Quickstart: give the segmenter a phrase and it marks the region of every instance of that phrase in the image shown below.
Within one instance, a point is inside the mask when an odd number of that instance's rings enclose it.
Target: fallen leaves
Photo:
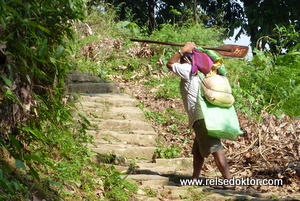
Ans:
[[[236,178],[244,178],[249,177],[255,179],[283,179],[284,183],[283,187],[273,186],[251,186],[251,189],[247,186],[242,187],[245,191],[250,189],[261,192],[279,192],[287,195],[291,193],[300,193],[300,151],[299,147],[300,143],[300,120],[292,118],[283,114],[279,119],[275,115],[269,114],[265,111],[261,111],[260,120],[251,120],[246,113],[238,113],[239,121],[244,134],[239,136],[237,141],[233,141],[223,140],[223,146],[228,159],[231,171]],[[148,109],[155,111],[163,111],[169,108],[175,108],[179,111],[184,112],[182,100],[178,99],[164,98],[157,98],[152,95],[164,85],[162,84],[150,89],[142,85],[143,81],[151,79],[151,77],[147,77],[141,72],[137,72],[134,76],[128,79],[124,80],[121,75],[116,74],[109,77],[133,93],[131,95],[138,99]],[[194,136],[193,132],[187,128],[187,122],[177,122],[177,127],[182,132],[178,135],[175,135],[170,132],[171,126],[174,119],[170,118],[171,122],[165,124],[169,126],[161,125],[157,125],[153,121],[153,125],[166,144],[176,144],[183,148],[181,155],[183,157],[190,157]],[[133,58],[148,57],[153,56],[154,49],[145,44],[141,45],[137,43],[130,49],[125,52]],[[209,157],[205,162],[201,176],[207,176],[210,171],[217,169],[212,157]],[[145,64],[145,68],[148,68],[150,75],[160,77],[169,76],[161,72],[154,72],[152,67]],[[126,69],[125,65],[118,68]],[[157,65],[162,65],[160,59]]]
[[[82,47],[82,48],[79,54],[85,57],[85,59],[89,59],[101,62],[102,61],[103,61],[108,55],[109,57],[113,50],[120,50],[122,47],[122,38],[116,39],[110,37],[106,37],[103,39],[99,39],[101,40],[94,41]]]
[[[237,141],[223,140],[223,146],[230,165],[231,170],[235,178],[244,178],[248,177],[256,179],[283,179],[284,183],[284,187],[268,186],[251,186],[254,190],[261,192],[299,193],[300,179],[300,150],[299,148],[300,140],[299,136],[300,132],[300,120],[294,119],[283,114],[281,118],[277,118],[273,115],[262,111],[260,121],[249,119],[246,114],[238,113],[240,124],[244,134],[239,136]],[[126,88],[130,88],[134,96],[142,102],[149,109],[153,111],[163,111],[167,108],[175,107],[178,110],[184,112],[182,101],[181,99],[156,99],[152,94],[160,88],[163,84],[155,87],[149,90],[140,83],[130,84],[130,80],[126,83],[122,83]],[[182,131],[179,136],[170,133],[169,126],[155,125],[156,129],[164,140],[166,144],[171,143],[180,145],[183,149],[181,153],[183,157],[190,157],[194,134],[187,129],[187,122],[178,122],[178,129]],[[210,157],[206,160],[206,164],[203,168],[202,176],[206,176],[213,169],[218,170],[211,156]],[[189,139],[185,142],[183,139]],[[123,82],[120,78],[118,81]],[[245,185],[244,189],[247,190]]]
[[[126,51],[126,54],[130,55],[133,58],[148,58],[154,55],[154,49],[150,47],[150,45],[146,43],[142,43],[142,46],[140,43],[134,42],[134,46]]]

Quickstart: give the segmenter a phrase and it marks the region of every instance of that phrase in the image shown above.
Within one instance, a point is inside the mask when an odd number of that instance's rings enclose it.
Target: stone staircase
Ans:
[[[73,92],[78,110],[91,122],[91,126],[87,132],[94,137],[94,143],[89,145],[93,151],[97,154],[94,158],[95,162],[100,162],[113,163],[119,172],[123,173],[127,179],[137,184],[139,188],[137,193],[132,200],[144,200],[148,201],[169,200],[274,200],[270,194],[262,194],[255,192],[246,193],[241,191],[223,190],[216,190],[206,186],[184,186],[180,185],[180,179],[189,179],[192,171],[192,158],[162,159],[152,159],[156,149],[158,135],[147,121],[141,109],[137,107],[139,102],[128,94],[122,93],[123,89],[118,84],[108,82],[96,76],[75,71],[68,75],[67,82],[69,90]]]
[[[89,130],[88,133],[94,136],[94,143],[91,147],[93,152],[100,154],[108,154],[119,155],[134,158],[142,158],[151,159],[155,151],[155,148],[157,135],[151,126],[144,121],[143,111],[136,107],[137,101],[131,98],[129,95],[117,93],[107,94],[92,94],[90,93],[85,95],[81,95],[81,103],[77,103],[78,108],[89,120],[93,129]],[[124,107],[119,104],[124,103]]]
[[[118,84],[108,82],[99,78],[99,77],[81,73],[77,71],[69,74],[67,80],[69,90],[81,94],[76,103],[78,110],[87,117],[91,124],[91,128],[88,132],[89,134],[94,136],[94,144],[90,146],[94,152],[101,156],[110,154],[116,156],[121,156],[125,158],[141,158],[151,160],[156,148],[157,133],[153,129],[151,125],[145,121],[145,117],[141,109],[137,107],[138,101],[127,94],[123,93],[120,93],[121,90]]]

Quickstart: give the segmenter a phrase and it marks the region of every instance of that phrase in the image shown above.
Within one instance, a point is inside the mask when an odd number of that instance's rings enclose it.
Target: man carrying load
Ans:
[[[206,126],[203,113],[199,109],[199,105],[198,101],[201,84],[201,80],[200,75],[192,73],[192,65],[190,61],[186,57],[187,55],[191,55],[196,47],[196,44],[193,42],[187,42],[182,48],[182,49],[175,53],[172,58],[168,61],[167,66],[174,73],[181,78],[180,89],[185,109],[187,113],[189,120],[189,127],[193,129],[196,135],[193,146],[192,150],[193,158],[193,172],[192,179],[198,179],[204,162],[204,158],[212,154],[215,162],[224,179],[231,179],[232,176],[229,170],[229,166],[219,138],[216,138],[209,135]],[[234,189],[234,186],[216,186],[216,188],[229,189]]]

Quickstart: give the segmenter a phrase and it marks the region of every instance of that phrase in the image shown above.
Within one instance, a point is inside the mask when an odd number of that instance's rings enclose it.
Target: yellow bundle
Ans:
[[[219,58],[215,60],[211,70],[202,81],[201,83],[204,94],[205,97],[207,101],[214,105],[221,107],[228,107],[232,106],[235,100],[232,94],[232,92],[231,87],[227,78],[227,77],[220,75],[217,74],[217,70],[222,64],[222,60],[223,59]]]

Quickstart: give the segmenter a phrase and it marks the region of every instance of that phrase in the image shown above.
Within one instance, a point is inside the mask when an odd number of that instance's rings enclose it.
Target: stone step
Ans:
[[[150,180],[152,184],[144,185],[143,184],[144,190],[138,190],[136,194],[133,197],[134,200],[153,201],[162,201],[160,200],[167,201],[179,200],[181,201],[202,200],[207,200],[202,198],[203,190],[203,188],[192,188],[188,186],[183,187],[183,186],[179,187],[179,186],[168,185],[168,184],[163,186],[159,185],[156,185],[156,184],[155,180]],[[218,200],[228,200],[226,199],[215,199]],[[129,180],[133,182],[133,179]],[[210,200],[215,200],[213,199],[207,199]],[[235,200],[237,199],[233,199],[231,200]]]
[[[186,170],[187,169],[191,169],[193,163],[191,157],[189,158],[179,158],[165,159],[159,158],[155,159],[155,162],[151,163],[143,161],[139,162],[141,163],[137,163],[140,167],[147,168],[151,168],[149,169],[159,166],[170,167],[174,167],[178,169]]]
[[[155,172],[161,174],[171,174],[190,175],[192,171],[193,165],[192,158],[175,158],[171,159],[155,159],[155,162],[143,161],[136,162],[137,169],[136,167],[135,172],[142,173],[146,170],[148,171]]]
[[[69,91],[73,92],[82,93],[119,93],[120,91],[119,84],[115,83],[71,83],[73,84],[68,84],[67,86],[69,90]]]
[[[103,103],[89,102],[78,102],[74,104],[76,105],[75,106],[80,110],[93,109],[98,109],[102,108],[100,109],[104,108],[108,109],[108,105],[102,104]]]
[[[89,120],[98,119],[96,118],[109,119],[116,119],[139,120],[143,121],[145,120],[145,116],[142,110],[138,108],[134,107],[111,107],[100,104],[89,102],[88,103],[80,104],[76,104],[76,106],[85,116],[89,116],[93,117]]]
[[[121,155],[121,156],[137,158],[152,159],[154,153],[156,149],[156,147],[144,147],[126,144],[104,144],[100,147],[91,147],[91,151],[100,154],[108,154]]]
[[[66,83],[76,83],[89,82],[93,82],[93,83],[97,82],[100,83],[98,82],[104,83],[102,82],[107,82],[106,80],[97,76],[91,74],[85,73],[83,73],[79,71],[73,71],[75,72],[70,72],[66,77]]]
[[[122,119],[133,120],[137,120],[144,121],[145,119],[144,113],[143,112],[140,108],[134,107],[109,107],[108,111],[103,112],[102,115],[105,119]]]
[[[89,134],[94,136],[95,137],[96,137],[102,133],[111,132],[117,132],[119,134],[123,134],[140,135],[151,135],[156,136],[158,135],[155,131],[151,130],[153,131],[137,130],[123,131],[119,131],[103,130],[97,130],[99,131],[93,130],[87,130],[86,132]]]
[[[116,106],[132,106],[136,107],[139,102],[139,101],[133,98],[129,95],[128,94],[116,93],[111,93],[99,94],[91,93],[89,94],[82,94],[81,97],[78,97],[79,101],[84,102],[88,102],[105,103],[109,103],[109,105]]]
[[[134,134],[145,135],[156,135],[157,136],[158,135],[157,131],[156,133],[153,129],[148,131],[144,130],[132,130],[126,133],[130,134]]]
[[[173,183],[170,183],[168,177],[164,177],[159,175],[149,174],[151,175],[143,174],[136,174],[134,175],[129,175],[125,178],[128,180],[132,180],[130,181],[133,182],[137,183],[143,188],[147,188],[151,187],[152,188],[156,188],[162,186],[173,185]]]
[[[130,170],[130,172],[130,173],[137,174],[152,174],[154,173],[162,175],[170,175],[172,174],[177,175],[175,174],[184,175],[190,175],[191,173],[191,169],[190,171],[184,170],[184,171],[171,166],[172,167],[160,166],[156,166],[149,168],[139,167],[140,163],[136,163],[137,166],[133,169]],[[128,173],[129,171],[129,170],[126,170],[126,172],[123,172],[125,171],[121,169],[123,168],[117,168],[117,170],[123,173]]]
[[[78,112],[82,113],[83,115],[87,117],[89,121],[93,121],[94,119],[98,119],[102,117],[104,112],[108,110],[108,106],[107,105],[93,102],[83,102],[79,103],[75,103],[75,105],[78,110]]]
[[[152,134],[134,134],[127,132],[123,132],[105,131],[100,131],[96,133],[94,132],[90,133],[94,136],[94,141],[96,145],[102,144],[106,144],[110,143],[113,144],[117,142],[120,142],[126,144],[130,144],[142,146],[156,146],[157,144],[157,135],[156,133]]]
[[[156,159],[155,162],[158,166],[173,167],[174,167],[179,170],[191,170],[193,166],[193,162],[192,158],[174,158],[172,159]]]
[[[91,125],[97,127],[97,129],[102,130],[120,131],[124,131],[141,130],[154,132],[154,130],[150,124],[143,121],[131,120],[120,120],[110,119],[108,120],[102,120],[98,121],[94,120],[95,121],[90,121]]]

